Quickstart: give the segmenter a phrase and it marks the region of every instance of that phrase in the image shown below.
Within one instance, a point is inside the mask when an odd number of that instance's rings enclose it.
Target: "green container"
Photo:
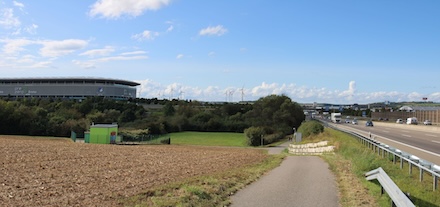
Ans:
[[[85,132],[84,135],[84,142],[86,143],[90,143],[90,132]]]
[[[118,125],[116,124],[96,124],[90,126],[90,140],[89,138],[90,143],[108,144],[113,143],[111,144],[116,143],[116,138],[118,134]]]

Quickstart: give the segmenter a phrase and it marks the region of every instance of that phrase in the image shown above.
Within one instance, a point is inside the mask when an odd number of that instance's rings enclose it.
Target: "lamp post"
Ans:
[[[292,134],[293,138],[291,139],[295,139],[296,142],[296,129],[297,128],[293,127],[293,136]]]

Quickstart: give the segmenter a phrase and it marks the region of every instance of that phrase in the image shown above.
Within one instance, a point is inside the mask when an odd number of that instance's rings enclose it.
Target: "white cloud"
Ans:
[[[147,30],[143,31],[143,32],[138,34],[132,35],[132,38],[139,41],[148,40],[152,40],[156,37],[160,35],[159,34],[158,32],[154,32]]]
[[[117,19],[125,15],[135,17],[143,14],[147,10],[157,10],[169,4],[171,0],[122,0],[124,1],[118,0],[99,0],[91,6],[91,10],[89,11],[89,15],[93,17],[98,16],[109,19]]]
[[[96,68],[96,66],[94,62],[90,61],[83,62],[83,61],[74,60],[71,62],[77,65],[82,68],[89,69]]]
[[[140,55],[148,53],[144,51],[132,51],[134,52],[129,52],[121,53],[121,55]]]
[[[23,56],[17,60],[15,61],[18,63],[34,63],[36,58],[35,56],[31,55],[25,55]]]
[[[65,39],[67,40],[55,41],[44,41],[40,42],[43,46],[40,50],[40,54],[44,57],[57,57],[67,55],[76,51],[82,49],[88,45],[88,42],[83,40],[77,39]]]
[[[172,25],[168,27],[166,31],[166,32],[170,32],[173,31],[174,27]]]
[[[0,43],[1,42],[5,43],[2,49],[3,53],[7,54],[8,55],[16,55],[25,50],[24,46],[25,47],[29,45],[35,44],[35,42],[27,39],[0,39]]]
[[[251,92],[252,92],[252,96],[259,96],[261,97],[269,95],[274,94],[275,89],[277,89],[278,85],[277,83],[268,84],[264,82],[259,86],[257,86],[253,88]]]
[[[117,56],[113,56],[105,57],[94,59],[89,60],[85,61],[73,60],[72,62],[77,65],[83,68],[87,68],[88,69],[93,68],[97,68],[97,64],[99,63],[115,61],[122,61],[137,60],[148,59],[148,56],[142,55],[126,56],[128,55],[121,55]]]
[[[346,90],[340,93],[339,96],[340,97],[344,98],[349,101],[352,101],[356,91],[356,83],[355,81],[351,81],[349,82],[349,86],[348,90]]]
[[[208,56],[215,56],[216,53],[212,51],[208,53]]]
[[[24,4],[20,2],[17,1],[13,1],[13,5],[20,8],[24,8]]]
[[[5,8],[0,10],[0,26],[1,26],[7,29],[19,27],[21,24],[20,20],[16,17],[14,16],[13,9],[11,8]]]
[[[184,57],[184,55],[182,54],[178,54],[176,57],[176,59],[180,59]]]
[[[221,25],[219,25],[215,27],[208,27],[201,30],[200,30],[199,34],[200,36],[209,35],[214,35],[221,36],[227,32],[228,30]]]
[[[35,24],[31,24],[33,25],[24,28],[25,31],[30,34],[36,34],[36,31],[38,27],[39,26]]]
[[[309,103],[313,102],[324,103],[347,104],[354,103],[364,104],[368,103],[388,101],[398,102],[401,101],[417,101],[421,100],[422,95],[417,93],[402,93],[393,91],[391,92],[372,92],[354,93],[352,101],[341,99],[341,95],[344,91],[331,90],[324,88],[310,88],[306,86],[298,86],[294,84],[263,83],[257,86],[249,88],[235,87],[230,86],[223,88],[216,86],[207,86],[204,88],[187,86],[177,83],[173,83],[166,86],[152,80],[148,80],[135,81],[142,84],[138,90],[138,97],[147,98],[181,98],[180,92],[184,93],[185,99],[204,101],[230,101],[234,102],[241,101],[242,91],[243,88],[243,100],[249,100],[253,101],[265,96],[273,94],[281,95],[282,94],[289,96],[293,101],[301,103]],[[431,101],[440,101],[440,92],[428,95]],[[350,84],[349,90],[356,91],[354,84]]]
[[[93,60],[93,61],[100,62],[106,62],[113,61],[118,60],[116,61],[123,60],[135,60],[148,59],[148,56],[113,56],[111,57],[106,57]]]
[[[32,68],[44,68],[51,67],[52,62],[50,61],[41,61],[43,62],[38,62],[30,66]]]
[[[88,56],[94,58],[92,57],[102,56],[106,56],[110,54],[116,50],[114,48],[110,46],[106,46],[105,48],[101,49],[99,49],[89,50],[78,55],[83,56]]]

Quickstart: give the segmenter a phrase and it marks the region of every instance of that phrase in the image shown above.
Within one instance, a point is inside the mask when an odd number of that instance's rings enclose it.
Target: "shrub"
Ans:
[[[284,134],[280,132],[272,134],[265,136],[264,137],[264,144],[270,144],[278,141],[284,137]]]
[[[170,138],[168,138],[160,140],[160,143],[163,144],[169,144],[167,145],[171,144],[171,142]]]
[[[247,139],[247,145],[252,146],[257,146],[261,145],[261,139],[264,134],[264,129],[261,127],[251,127],[244,130],[244,133]]]
[[[316,121],[306,121],[308,122],[303,122],[300,127],[299,126],[298,132],[301,132],[303,137],[308,137],[312,135],[316,135],[322,133],[324,130],[324,128],[322,124]]]

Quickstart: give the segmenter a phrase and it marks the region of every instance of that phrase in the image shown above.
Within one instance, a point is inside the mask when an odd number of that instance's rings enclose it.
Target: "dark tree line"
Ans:
[[[140,99],[125,101],[119,101],[97,97],[89,98],[82,100],[38,99],[0,100],[0,134],[12,134],[54,136],[69,136],[71,130],[79,133],[87,131],[91,123],[112,123],[116,122],[122,127],[129,129],[147,129],[152,134],[159,134],[183,131],[242,132],[251,126],[264,128],[266,134],[276,133],[284,134],[291,133],[293,127],[298,128],[304,119],[304,115],[301,106],[286,96],[271,95],[258,100],[253,104],[240,104],[234,103],[212,104],[195,101],[144,99]]]
[[[37,98],[13,100],[0,100],[0,130],[0,134],[16,134],[27,135],[50,136],[70,136],[70,131],[83,132],[88,129],[92,122],[99,123],[114,123],[112,122],[125,123],[132,122],[138,119],[142,119],[146,117],[146,111],[140,106],[133,103],[123,102],[106,99],[99,97],[85,99],[81,101],[75,100],[47,99],[37,99]]]

